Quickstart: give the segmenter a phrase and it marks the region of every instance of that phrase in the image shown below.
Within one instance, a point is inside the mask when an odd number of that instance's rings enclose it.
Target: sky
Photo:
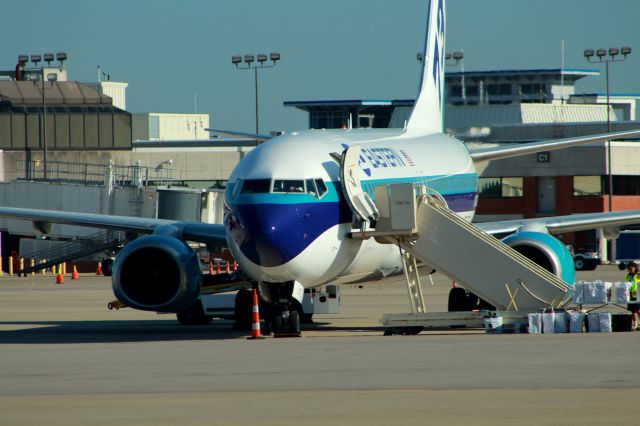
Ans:
[[[254,132],[254,88],[252,71],[234,69],[230,57],[235,54],[279,52],[282,57],[275,67],[259,71],[261,132],[307,128],[307,114],[281,104],[289,100],[368,99],[403,99],[415,97],[419,73],[416,55],[422,48],[428,0],[269,0],[153,0],[111,0],[102,2],[81,0],[34,0],[3,2],[1,57],[4,69],[13,69],[19,54],[67,51],[69,78],[80,81],[97,81],[97,65],[115,81],[127,81],[127,110],[137,112],[209,113],[212,127]],[[640,93],[640,30],[640,0],[447,0],[447,51],[465,50],[465,70],[560,68],[562,39],[565,43],[565,68],[604,69],[603,65],[588,64],[582,55],[585,48],[632,46],[633,50],[627,61],[611,65],[611,93]],[[605,93],[604,71],[602,77],[587,77],[578,83],[578,92]]]

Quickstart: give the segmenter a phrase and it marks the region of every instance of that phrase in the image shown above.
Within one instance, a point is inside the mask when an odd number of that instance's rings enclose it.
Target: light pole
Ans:
[[[466,104],[466,92],[465,81],[464,56],[464,52],[461,50],[450,53],[449,51],[445,55],[445,61],[455,61],[450,65],[457,65],[459,62],[461,66],[461,96],[464,104]],[[423,58],[423,54],[419,52],[416,56],[417,62],[422,62]]]
[[[445,61],[453,59],[455,61],[454,63],[456,66],[460,62],[461,68],[461,95],[463,104],[466,104],[466,96],[465,77],[464,58],[464,54],[462,50],[460,51],[456,51],[452,53],[445,53]]]
[[[272,52],[269,57],[269,61],[273,62],[269,65],[265,65],[268,59],[266,54],[258,54],[254,56],[253,54],[247,54],[243,56],[237,55],[232,56],[231,60],[237,69],[254,69],[255,99],[255,132],[259,134],[259,105],[258,82],[258,69],[269,68],[275,67],[277,61],[279,61],[281,57],[280,53]],[[241,65],[243,61],[244,59],[244,65]]]
[[[609,73],[609,62],[619,62],[624,61],[631,52],[631,47],[623,47],[620,49],[613,47],[608,50],[601,48],[594,51],[593,49],[586,49],[583,56],[591,63],[605,63],[606,94],[607,114],[607,133],[611,133],[610,106]],[[611,151],[611,141],[607,139],[607,166],[608,196],[608,211],[613,212],[613,204],[612,200],[613,192],[612,164]],[[613,252],[615,248],[614,244],[610,242],[611,249],[607,250],[608,254],[608,261],[613,262],[615,256]],[[615,57],[622,54],[622,57],[617,58]],[[597,61],[593,56],[598,57]],[[607,52],[609,56],[607,59]]]
[[[47,142],[46,133],[47,127],[46,122],[47,114],[46,116],[45,76],[46,68],[43,66],[38,69],[38,63],[40,63],[43,58],[50,69],[51,62],[54,60],[54,53],[46,53],[41,56],[40,54],[32,54],[30,57],[31,61],[34,65],[36,73],[31,75],[34,85],[37,83],[39,73],[42,84],[42,114],[40,138],[43,151],[43,178],[47,180]],[[48,73],[46,76],[46,80],[50,82],[51,88],[57,80],[57,73]],[[62,64],[67,58],[67,54],[63,52],[58,52],[55,57],[60,63],[60,67],[62,70]],[[23,64],[26,63],[27,55],[19,55],[18,62]]]
[[[586,49],[584,52],[584,57],[591,63],[605,63],[606,93],[607,115],[607,133],[611,133],[610,102],[609,77],[609,62],[619,62],[624,61],[631,52],[631,47],[623,47],[620,49],[613,47],[608,50],[601,48],[594,51],[593,49]],[[608,174],[608,211],[613,211],[612,197],[613,193],[612,167],[611,160],[611,141],[607,139],[607,162]],[[619,55],[623,56],[619,58],[615,57]],[[597,61],[594,57],[594,56],[598,57]],[[606,57],[608,52],[609,58]]]

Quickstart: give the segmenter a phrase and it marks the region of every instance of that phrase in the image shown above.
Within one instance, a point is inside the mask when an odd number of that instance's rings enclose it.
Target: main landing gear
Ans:
[[[300,329],[301,315],[299,308],[304,292],[302,285],[296,282],[286,282],[284,283],[260,283],[260,295],[268,304],[268,309],[264,314],[267,333],[273,332],[274,337],[300,337],[301,333]]]

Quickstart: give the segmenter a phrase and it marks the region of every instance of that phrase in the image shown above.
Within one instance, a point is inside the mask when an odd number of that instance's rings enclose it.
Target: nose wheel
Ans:
[[[273,318],[272,329],[274,337],[301,337],[300,322],[300,316],[298,311],[294,309],[288,309],[288,308],[275,314]]]
[[[300,325],[301,321],[301,313],[297,308],[302,297],[304,289],[299,283],[289,282],[282,283],[260,283],[260,292],[264,301],[268,303],[268,308],[266,314],[267,333],[272,332],[274,337],[301,337],[301,331]]]

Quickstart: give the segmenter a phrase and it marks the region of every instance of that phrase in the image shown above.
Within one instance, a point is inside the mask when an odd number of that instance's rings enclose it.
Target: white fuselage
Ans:
[[[419,187],[425,186],[443,195],[451,209],[471,221],[477,200],[477,173],[467,150],[460,141],[442,134],[427,135],[395,129],[358,129],[354,130],[310,130],[277,137],[253,150],[240,162],[232,174],[225,195],[227,240],[232,253],[249,276],[260,282],[275,282],[298,281],[308,288],[331,282],[342,283],[385,276],[402,271],[398,247],[349,238],[353,215],[346,202],[340,186],[340,166],[329,154],[343,152],[348,146],[361,145],[360,165],[362,190],[372,197],[375,186],[410,182]]]

